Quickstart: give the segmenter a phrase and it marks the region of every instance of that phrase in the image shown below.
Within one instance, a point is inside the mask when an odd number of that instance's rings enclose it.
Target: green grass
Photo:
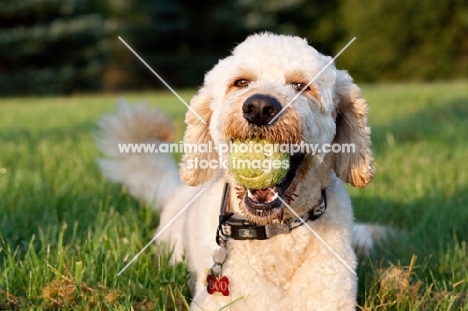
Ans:
[[[185,310],[190,300],[187,284],[188,271],[183,264],[171,268],[167,263],[167,256],[156,247],[150,248],[118,278],[117,273],[153,236],[158,219],[150,207],[131,198],[120,186],[111,184],[100,175],[94,160],[99,156],[92,138],[96,122],[101,115],[113,111],[116,95],[95,95],[69,98],[0,99],[0,309],[35,310],[153,310]],[[358,273],[360,278],[359,303],[364,310],[468,310],[468,191],[468,144],[468,82],[451,84],[363,86],[363,91],[370,107],[370,121],[377,170],[374,181],[365,189],[350,188],[357,220],[391,225],[400,231],[398,238],[380,247],[374,256],[362,258]],[[143,100],[154,106],[158,106],[176,120],[179,140],[182,134],[185,107],[170,93],[125,94],[131,102]],[[194,92],[183,92],[183,97],[188,100]]]

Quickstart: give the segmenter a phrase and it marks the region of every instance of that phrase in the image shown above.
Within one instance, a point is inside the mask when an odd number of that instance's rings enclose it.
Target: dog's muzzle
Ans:
[[[250,123],[255,125],[260,126],[268,125],[271,120],[281,111],[282,107],[277,99],[268,95],[259,94],[255,94],[246,99],[242,107],[243,117]]]

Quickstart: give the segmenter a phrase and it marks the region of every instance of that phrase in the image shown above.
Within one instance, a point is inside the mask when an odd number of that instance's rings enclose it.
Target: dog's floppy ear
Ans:
[[[343,152],[334,154],[334,168],[337,176],[345,182],[361,188],[366,186],[372,179],[374,174],[374,170],[372,154],[370,147],[370,129],[367,125],[367,116],[368,108],[365,100],[362,96],[359,87],[353,81],[346,71],[337,70],[335,90],[335,102],[336,132],[333,144],[354,144],[355,148],[355,153],[345,153]]]
[[[184,136],[184,146],[186,152],[183,157],[180,172],[182,181],[191,186],[195,186],[203,183],[213,178],[216,174],[217,170],[206,165],[209,161],[217,158],[216,150],[209,153],[208,146],[212,140],[209,130],[210,119],[212,114],[211,105],[213,98],[205,86],[190,100],[190,106],[193,110],[189,109],[186,114],[185,121],[187,127]],[[200,120],[203,119],[205,123]]]

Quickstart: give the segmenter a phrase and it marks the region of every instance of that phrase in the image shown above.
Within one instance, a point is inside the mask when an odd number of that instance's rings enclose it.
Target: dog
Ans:
[[[98,144],[105,157],[99,163],[104,174],[112,181],[124,184],[131,194],[156,206],[161,212],[157,239],[173,247],[172,261],[176,262],[186,257],[191,273],[192,310],[217,310],[226,306],[233,310],[352,310],[356,309],[357,279],[354,271],[357,261],[352,242],[355,228],[351,203],[345,187],[346,183],[362,189],[372,181],[374,170],[369,128],[367,124],[368,108],[359,88],[346,71],[336,69],[331,57],[324,56],[299,37],[263,33],[250,36],[235,48],[231,55],[221,60],[206,74],[203,85],[192,99],[185,118],[187,126],[183,140],[184,145],[214,147],[203,151],[194,148],[185,151],[179,168],[169,153],[121,153],[117,147],[119,143],[152,144],[159,148],[174,140],[173,123],[159,111],[149,109],[144,105],[121,104],[115,115],[104,116],[99,124]],[[354,152],[299,152],[291,154],[288,171],[280,182],[265,189],[249,189],[235,180],[231,168],[221,165],[197,165],[193,163],[222,163],[230,152],[219,152],[221,145],[236,141],[247,141],[255,138],[289,146],[303,144],[355,146]],[[360,226],[361,244],[369,243],[369,238]]]

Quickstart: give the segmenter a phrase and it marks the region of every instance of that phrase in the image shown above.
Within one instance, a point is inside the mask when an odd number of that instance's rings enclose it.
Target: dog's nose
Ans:
[[[277,99],[273,97],[266,95],[256,94],[249,97],[243,104],[242,109],[243,113],[243,117],[250,123],[259,126],[267,125],[278,113],[282,109],[281,105]]]

